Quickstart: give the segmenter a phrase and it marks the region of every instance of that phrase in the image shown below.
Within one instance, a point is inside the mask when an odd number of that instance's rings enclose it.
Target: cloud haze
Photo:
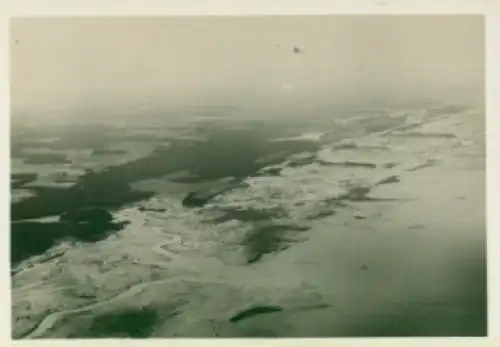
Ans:
[[[263,103],[275,100],[322,100],[347,98],[362,94],[390,93],[404,91],[419,94],[437,91],[482,89],[484,82],[484,24],[481,16],[306,16],[300,17],[205,17],[14,19],[11,23],[12,106],[14,113],[41,113],[50,110],[68,114],[91,109],[114,110],[136,110],[153,105],[156,109],[186,103]],[[298,55],[292,51],[295,45],[305,51]]]

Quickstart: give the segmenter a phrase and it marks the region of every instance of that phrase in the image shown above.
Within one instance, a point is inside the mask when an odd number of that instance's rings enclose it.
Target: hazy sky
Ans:
[[[221,18],[193,17],[50,19],[16,19],[11,21],[11,49],[12,106],[14,111],[37,112],[53,109],[69,112],[92,108],[114,109],[181,104],[185,102],[202,102],[206,100],[221,103],[244,99],[252,100],[293,99],[310,100],[392,90],[431,91],[431,89],[476,88],[482,86],[484,75],[484,33],[482,16],[324,16],[320,17],[260,17]],[[294,45],[304,50],[302,54],[293,54]]]

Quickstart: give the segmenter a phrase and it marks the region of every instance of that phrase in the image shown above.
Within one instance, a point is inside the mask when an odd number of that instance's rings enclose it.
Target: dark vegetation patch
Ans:
[[[255,306],[244,310],[233,316],[228,320],[233,323],[234,323],[260,315],[264,314],[268,314],[285,311],[283,307],[275,305],[266,305],[264,306]],[[328,304],[318,304],[316,305],[307,305],[288,309],[287,311],[291,312],[304,311],[314,310],[328,308],[332,306]]]
[[[11,251],[10,258],[13,266],[19,262],[32,256],[42,254],[52,247],[55,246],[57,241],[68,237],[69,231],[62,223],[21,222],[23,223],[12,223],[11,228],[10,247]]]
[[[112,208],[121,206],[126,203],[148,198],[154,194],[147,192],[138,192],[132,191],[131,187],[126,183],[112,176],[102,173],[88,173],[78,179],[78,183],[68,188],[34,187],[31,190],[37,195],[12,204],[11,213],[11,217],[14,221],[39,218],[52,215],[58,215],[69,211],[92,207]]]
[[[264,177],[269,176],[273,177],[280,176],[283,169],[281,168],[266,168],[261,170],[252,176],[257,177]]]
[[[362,149],[369,150],[380,150],[387,151],[391,150],[386,146],[380,145],[361,145],[354,143],[347,143],[343,144],[340,144],[333,147],[334,150],[364,150]]]
[[[335,205],[338,207],[346,207],[345,202],[366,202],[389,201],[400,201],[399,199],[387,198],[373,198],[368,195],[374,187],[366,186],[354,186],[349,188],[348,192],[339,196],[323,201],[329,205]],[[381,183],[382,181],[374,185],[375,186],[382,184],[386,184],[389,182]]]
[[[237,322],[259,315],[266,314],[283,311],[283,308],[279,306],[257,306],[245,310],[233,316],[228,320],[233,323]]]
[[[21,158],[24,158],[24,163],[29,164],[42,165],[65,164],[70,164],[71,162],[65,154],[55,153],[38,153],[34,154],[30,153],[31,154],[23,154]]]
[[[315,161],[324,166],[337,166],[347,168],[362,168],[375,169],[378,165],[373,163],[357,162],[353,161],[335,162],[331,162],[319,160]]]
[[[387,168],[393,168],[397,166],[398,165],[400,164],[396,163],[386,163],[382,165],[384,166],[382,167]]]
[[[64,213],[60,216],[59,221],[55,222],[22,221],[11,223],[11,262],[13,266],[21,261],[29,258],[33,256],[42,254],[54,246],[59,242],[66,239],[71,239],[83,242],[94,242],[105,238],[112,233],[122,229],[126,223],[117,223],[113,222],[113,218],[109,212],[103,209],[82,209]]]
[[[138,210],[142,212],[146,211],[157,212],[166,212],[166,208],[153,208],[141,206],[139,206]]]
[[[94,318],[86,330],[76,333],[71,337],[79,338],[148,338],[152,333],[155,326],[158,322],[159,314],[157,310],[150,308],[144,308],[142,309],[130,309],[101,315]]]
[[[203,206],[212,199],[221,194],[230,190],[241,187],[246,186],[239,180],[233,180],[233,181],[221,183],[207,189],[203,189],[189,193],[182,201],[183,205],[187,207],[201,207]]]
[[[336,145],[332,148],[335,150],[343,150],[358,149],[359,147],[357,144],[353,143],[343,143],[341,144]]]
[[[431,167],[437,164],[438,162],[437,160],[429,159],[424,163],[416,166],[407,170],[408,171],[417,171],[426,168]]]
[[[449,133],[430,133],[410,132],[404,132],[402,133],[396,132],[390,134],[391,136],[396,137],[400,137],[421,138],[448,138],[452,139],[457,137],[456,135]]]
[[[39,263],[46,263],[52,260],[62,257],[65,253],[65,251],[64,251],[53,254],[46,257],[39,261]]]
[[[315,213],[312,215],[307,217],[306,219],[311,220],[317,220],[335,215],[336,212],[334,210],[330,209],[326,209]]]
[[[298,159],[294,159],[289,162],[287,166],[292,168],[299,167],[300,167],[314,163],[316,160],[316,156],[314,155],[312,155],[307,157]]]
[[[339,200],[358,201],[370,201],[373,199],[367,196],[371,191],[371,187],[353,186],[355,187],[351,187],[347,193],[339,197]]]
[[[377,183],[380,185],[386,184],[397,183],[401,181],[397,175],[393,175],[384,179]]]
[[[72,330],[66,337],[71,338],[150,338],[155,336],[155,328],[162,325],[183,313],[182,307],[187,301],[183,298],[177,298],[165,303],[161,303],[154,305],[151,303],[143,305],[132,300],[128,303],[123,303],[114,310],[110,312],[96,313],[92,312],[82,315],[74,315],[65,317],[59,322],[58,326],[71,326]]]
[[[277,151],[284,151],[289,154],[313,150],[319,146],[315,143],[305,142],[284,143],[267,141],[267,136],[276,136],[276,132],[271,134],[264,124],[255,124],[256,129],[231,130],[217,129],[210,133],[206,142],[169,139],[168,150],[152,153],[148,156],[123,164],[112,166],[101,172],[88,172],[78,179],[78,184],[68,188],[36,188],[36,196],[12,204],[12,219],[16,220],[41,217],[53,214],[59,214],[71,209],[93,206],[120,207],[127,203],[147,199],[155,194],[152,192],[133,192],[129,184],[138,181],[161,177],[181,171],[187,171],[194,176],[204,180],[215,180],[226,177],[245,178],[259,171],[264,165],[256,162],[256,159]],[[88,134],[84,136],[80,133],[76,134],[74,146],[81,147],[92,144],[93,148],[105,146],[100,142],[106,141],[113,142],[111,138],[107,140],[101,130],[96,139],[96,143],[89,142],[89,138],[95,139]],[[193,192],[195,199],[199,193]]]
[[[38,173],[14,173],[12,174],[11,175],[11,189],[17,189],[21,188],[27,184],[36,181],[38,177]]]
[[[70,237],[85,241],[97,240],[121,228],[108,220],[102,214],[102,221],[80,221],[78,216],[73,216],[73,223],[63,219],[55,223],[19,222],[23,220],[55,215],[64,216],[83,209],[96,209],[111,210],[119,208],[127,204],[151,198],[156,193],[135,191],[130,187],[133,182],[161,177],[178,172],[188,172],[197,180],[215,181],[227,177],[235,177],[235,181],[228,184],[190,193],[184,200],[187,206],[201,206],[219,194],[238,187],[244,178],[254,175],[270,163],[259,163],[257,159],[281,152],[286,157],[296,153],[316,152],[322,144],[312,141],[298,141],[282,142],[268,141],[279,136],[295,136],[304,131],[301,125],[292,131],[285,129],[284,124],[254,121],[247,129],[227,129],[215,128],[206,133],[207,140],[195,141],[140,135],[127,136],[138,141],[149,140],[158,142],[158,150],[145,157],[122,164],[111,166],[100,172],[87,171],[74,186],[63,188],[33,187],[34,196],[18,202],[13,202],[11,208],[12,230],[12,262],[22,260],[32,255],[42,253],[63,238]],[[81,127],[64,129],[58,141],[43,145],[53,149],[90,148],[97,151],[111,147],[113,143],[123,142],[123,131],[99,126]],[[257,230],[249,234],[245,241],[249,250],[249,262],[258,260],[262,255],[281,248],[287,248],[290,241],[287,235],[294,232],[291,227],[260,226]],[[353,188],[343,199],[355,201],[370,200],[362,188]],[[220,218],[251,218],[251,212],[242,212],[237,216]],[[306,165],[312,158],[297,160],[292,165]],[[29,141],[16,141],[17,148],[28,145]],[[279,169],[269,169],[268,174],[279,175]],[[382,125],[374,121],[370,126],[377,128]],[[37,134],[26,134],[25,140]],[[278,157],[274,163],[281,163],[282,158]],[[339,137],[347,135],[339,130]],[[46,161],[56,157],[44,157]],[[168,146],[164,145],[165,141],[170,142]],[[31,144],[40,145],[33,140]],[[33,174],[28,180],[35,179]]]
[[[289,248],[291,244],[298,242],[295,238],[299,233],[309,230],[309,227],[290,224],[286,225],[282,225],[263,222],[265,223],[257,223],[252,230],[245,235],[242,245],[246,248],[247,263],[250,264],[259,261],[264,255],[285,250]]]

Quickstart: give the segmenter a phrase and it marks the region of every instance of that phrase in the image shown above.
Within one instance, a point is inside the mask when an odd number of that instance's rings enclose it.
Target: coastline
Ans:
[[[345,211],[325,220],[312,230],[312,237],[299,247],[295,247],[262,264],[259,270],[270,276],[300,277],[317,288],[325,296],[331,296],[335,309],[307,312],[301,317],[289,317],[290,322],[300,334],[301,327],[308,326],[303,334],[314,336],[323,335],[372,336],[403,336],[420,332],[427,336],[455,336],[459,330],[466,336],[486,336],[486,243],[484,134],[480,122],[473,123],[473,119],[465,117],[451,128],[448,119],[426,124],[419,130],[433,127],[440,131],[452,132],[465,141],[465,146],[460,145],[444,147],[432,152],[433,158],[440,158],[439,164],[400,174],[398,183],[380,186],[373,190],[371,196],[398,199],[385,202],[376,201],[357,203],[355,211]],[[279,273],[284,263],[293,264],[286,274]],[[317,272],[309,270],[315,267],[325,268],[324,276],[317,276]],[[280,333],[286,334],[286,327]],[[364,216],[360,220],[354,216]],[[312,328],[310,321],[316,322]]]
[[[49,331],[59,337],[71,335],[72,326],[86,323],[94,315],[104,315],[123,306],[162,307],[169,304],[168,297],[159,296],[159,292],[172,290],[172,277],[178,282],[172,298],[179,296],[189,301],[183,315],[171,319],[155,328],[151,336],[281,336],[285,337],[310,336],[388,336],[392,334],[428,334],[432,336],[452,336],[458,331],[471,336],[484,336],[486,314],[485,277],[484,161],[482,125],[470,115],[455,115],[413,127],[410,132],[427,131],[427,136],[387,137],[387,133],[370,135],[368,141],[382,141],[390,148],[402,149],[397,158],[405,158],[406,149],[415,157],[400,167],[384,171],[378,176],[364,167],[357,168],[368,181],[377,182],[383,177],[397,177],[391,183],[373,186],[367,199],[349,202],[350,208],[337,211],[334,215],[312,222],[307,239],[282,252],[267,254],[258,262],[243,266],[238,262],[242,255],[237,252],[229,256],[238,259],[235,263],[226,263],[189,252],[183,255],[183,248],[194,242],[210,242],[210,237],[186,241],[173,234],[171,244],[178,243],[179,254],[154,243],[134,231],[145,227],[163,240],[167,236],[160,226],[165,222],[161,214],[148,211],[148,219],[158,215],[157,222],[140,222],[125,234],[98,247],[109,252],[118,247],[113,241],[123,242],[137,259],[145,258],[161,267],[160,280],[139,275],[139,282],[119,291],[114,295],[107,294],[82,306],[68,302],[69,307],[49,314],[25,337],[44,337]],[[235,324],[227,321],[225,315],[243,308],[252,305],[279,304],[285,308],[281,311],[258,316]],[[107,259],[106,253],[96,253],[91,258]],[[179,211],[178,219],[187,218],[186,212]],[[60,324],[68,319],[76,319],[69,325]],[[76,312],[84,312],[83,317],[73,317]],[[394,324],[404,324],[403,329],[396,329]],[[380,158],[391,161],[386,152]],[[321,307],[321,309],[300,309],[300,307]],[[207,304],[199,301],[208,295]],[[89,312],[91,307],[98,307],[97,312]],[[137,265],[148,265],[141,259]],[[298,210],[295,216],[305,215]],[[445,133],[455,136],[439,136]],[[235,226],[227,225],[228,231]]]

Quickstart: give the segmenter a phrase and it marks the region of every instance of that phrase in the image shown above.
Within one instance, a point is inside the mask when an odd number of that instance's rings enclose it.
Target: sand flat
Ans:
[[[14,301],[20,305],[26,299],[34,301],[31,317],[41,323],[28,337],[67,336],[101,316],[123,309],[136,310],[143,306],[158,308],[160,316],[167,313],[162,308],[180,300],[186,301],[181,314],[164,322],[158,322],[152,334],[156,336],[244,336],[251,333],[266,336],[343,336],[407,334],[453,335],[457,332],[468,335],[484,335],[485,291],[484,266],[485,246],[484,193],[484,157],[476,118],[463,117],[453,130],[468,143],[421,141],[405,148],[404,136],[397,136],[397,148],[405,153],[399,166],[391,168],[345,170],[313,163],[285,170],[280,177],[259,177],[248,179],[249,189],[223,193],[203,209],[190,210],[182,207],[179,201],[163,196],[150,199],[147,211],[132,205],[118,212],[118,218],[132,222],[122,232],[103,242],[71,248],[56,261],[62,272],[53,274],[48,283],[43,282],[37,272],[22,271],[17,277],[19,282],[35,286],[37,295],[27,298],[21,288],[14,290]],[[205,223],[211,209],[223,208],[241,211],[249,207],[259,210],[279,209],[286,212],[279,222],[306,226],[292,247],[272,251],[253,264],[246,263],[250,246],[243,243],[253,228],[249,222],[234,220],[215,225]],[[333,210],[332,216],[316,218],[322,203],[336,197],[341,198],[356,184],[371,186],[370,195],[375,200],[348,201],[348,207]],[[283,310],[233,324],[227,323],[230,316],[253,305],[279,305]],[[87,282],[96,296],[90,299],[77,298],[73,292]],[[34,323],[24,318],[17,329],[17,335],[24,335]],[[252,238],[266,248],[265,242],[278,242],[262,232]],[[54,301],[52,286],[71,286]],[[441,159],[433,165],[410,169],[437,156]],[[435,132],[442,132],[450,123],[434,123]],[[376,185],[380,180],[392,176],[398,177],[389,184]],[[25,314],[22,306],[16,313],[20,320]],[[78,278],[73,273],[88,273],[88,278]],[[46,307],[51,307],[55,312],[44,316]],[[37,265],[42,267],[55,266],[48,263]],[[394,329],[395,322],[401,325],[401,329]],[[396,143],[384,140],[389,147]],[[289,241],[296,235],[285,235]],[[234,297],[229,305],[228,296]]]

